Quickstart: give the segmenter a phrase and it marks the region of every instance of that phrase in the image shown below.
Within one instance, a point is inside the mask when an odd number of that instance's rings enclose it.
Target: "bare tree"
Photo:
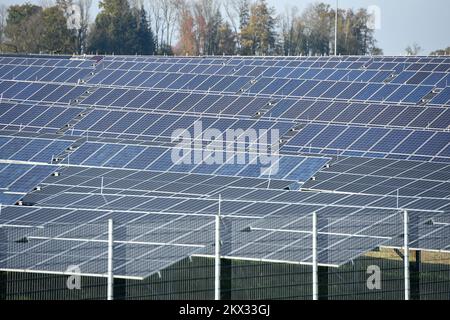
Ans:
[[[215,0],[197,0],[193,6],[193,10],[196,22],[197,32],[197,40],[199,52],[201,54],[213,54],[217,51],[218,39],[218,35],[222,18],[220,14],[220,3]]]
[[[178,18],[177,15],[177,11],[178,4],[176,0],[156,0],[160,2],[161,12],[162,21],[161,28],[160,49],[165,45],[167,46],[171,46],[172,42],[173,33],[176,28],[176,23]]]
[[[75,41],[75,49],[78,54],[84,54],[87,47],[87,42],[88,30],[90,22],[90,11],[92,4],[92,0],[56,0],[56,4],[64,11],[64,14],[68,22],[68,26],[70,30],[74,33]]]
[[[149,20],[151,24],[152,28],[154,32],[155,38],[156,51],[159,52],[161,39],[160,35],[162,23],[161,2],[160,0],[147,0],[148,10],[149,16]]]
[[[176,29],[176,24],[178,20],[177,11],[178,13],[178,5],[179,1],[175,0],[162,0],[163,4],[162,8],[163,12],[163,16],[165,25],[166,33],[166,42],[165,40],[166,45],[171,46],[174,33]]]
[[[419,55],[422,51],[422,49],[420,45],[416,43],[412,43],[414,44],[408,46],[405,50],[407,55],[411,56],[415,56]]]
[[[285,12],[279,16],[278,21],[279,19],[281,29],[281,33],[283,48],[283,54],[288,56],[300,54],[297,51],[298,44],[296,35],[298,34],[297,26],[296,25],[299,19],[298,16],[298,7],[293,7],[291,8],[286,8]]]
[[[245,8],[248,8],[250,4],[249,0],[223,0],[223,5],[225,13],[233,29],[233,31],[236,36],[236,43],[239,50],[241,47],[241,42],[239,37],[243,22],[243,13],[245,10]]]
[[[77,0],[77,4],[80,10],[80,23],[78,32],[77,37],[77,45],[78,53],[81,54],[85,53],[87,46],[88,31],[90,22],[90,12],[92,4],[92,0]]]
[[[180,0],[147,0],[147,4],[149,8],[150,21],[151,21],[153,31],[154,30],[156,46],[157,51],[161,53],[165,47],[172,45],[172,41],[174,33],[178,26],[177,22],[178,22],[179,5]]]
[[[223,0],[222,3],[226,17],[227,17],[229,22],[233,29],[233,31],[237,34],[239,31],[239,2],[242,0]]]

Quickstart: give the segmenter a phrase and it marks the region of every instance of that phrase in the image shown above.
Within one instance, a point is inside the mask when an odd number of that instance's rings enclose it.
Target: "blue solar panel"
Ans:
[[[450,105],[450,87],[445,87],[438,95],[432,99],[431,103],[434,104]]]
[[[409,154],[414,153],[414,151],[425,143],[433,134],[432,132],[420,131],[415,131],[407,138],[393,150],[394,153],[398,153]]]
[[[0,163],[0,204],[13,204],[24,196],[24,193],[31,191],[34,187],[40,183],[56,170],[58,168],[52,166],[17,164],[10,164]]]

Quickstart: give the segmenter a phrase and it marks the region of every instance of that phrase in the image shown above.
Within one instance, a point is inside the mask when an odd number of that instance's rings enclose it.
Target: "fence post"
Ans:
[[[318,300],[318,268],[317,247],[317,213],[313,211],[312,222],[312,269],[313,275],[312,273],[313,282],[313,300]]]
[[[107,300],[113,300],[114,296],[113,288],[114,284],[113,271],[113,246],[114,242],[113,231],[113,220],[109,218],[108,223],[108,259],[107,280]]]
[[[408,217],[408,213],[406,210],[403,212],[404,218],[403,216],[404,224],[404,277],[404,291],[405,300],[410,300],[410,280],[409,259],[409,242]]]
[[[216,216],[215,217],[215,300],[220,300],[220,279],[221,265],[220,248],[221,245],[220,240],[220,225],[221,203],[221,195],[219,195],[218,212]]]

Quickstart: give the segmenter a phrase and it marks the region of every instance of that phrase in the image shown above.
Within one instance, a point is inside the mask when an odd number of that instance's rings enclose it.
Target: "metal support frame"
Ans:
[[[214,294],[215,300],[220,300],[220,281],[221,263],[220,258],[221,260],[220,251],[221,244],[220,237],[220,222],[221,216],[220,218],[221,208],[221,195],[219,195],[218,212],[216,216],[215,217],[215,281]]]
[[[113,264],[113,246],[114,242],[113,231],[114,226],[113,221],[114,220],[110,219],[108,221],[108,259],[107,280],[107,300],[113,300],[114,298],[114,291]]]
[[[405,211],[403,211],[404,233],[404,250],[403,254],[404,268],[404,299],[406,300],[410,300],[410,280],[409,259],[409,235],[408,224],[409,222],[408,217],[408,213],[405,209]]]
[[[313,300],[318,300],[319,296],[318,275],[318,269],[317,244],[318,240],[317,223],[317,213],[313,211],[312,222],[312,273],[313,296]]]

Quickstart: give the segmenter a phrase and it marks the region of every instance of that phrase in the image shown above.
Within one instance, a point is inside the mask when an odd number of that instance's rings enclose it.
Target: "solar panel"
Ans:
[[[44,180],[58,168],[54,166],[17,164],[0,162],[0,204],[14,204],[24,196],[28,192],[32,191],[35,186],[36,186]]]

